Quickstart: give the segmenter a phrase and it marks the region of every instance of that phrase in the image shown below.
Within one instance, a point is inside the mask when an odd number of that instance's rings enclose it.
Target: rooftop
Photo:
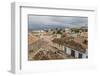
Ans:
[[[81,52],[86,52],[86,48],[88,47],[85,47],[81,44],[75,41],[74,41],[72,37],[67,37],[69,38],[56,38],[53,40],[51,40],[55,43],[66,46],[67,47],[74,49]]]

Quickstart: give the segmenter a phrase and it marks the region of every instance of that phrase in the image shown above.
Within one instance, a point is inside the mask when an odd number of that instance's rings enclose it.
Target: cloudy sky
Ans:
[[[84,26],[85,24],[85,27],[88,23],[88,18],[86,17],[78,17],[64,16],[66,17],[58,16],[45,16],[33,15],[29,15],[28,18],[28,25],[29,29],[37,30],[41,29],[45,28],[44,29],[52,28],[56,28],[59,27],[57,28],[66,27],[73,27],[78,26],[76,27],[80,26]]]

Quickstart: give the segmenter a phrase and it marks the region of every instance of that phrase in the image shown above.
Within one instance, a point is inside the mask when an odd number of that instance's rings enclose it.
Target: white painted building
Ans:
[[[65,52],[69,55],[74,56],[76,58],[88,58],[87,50],[86,48],[86,53],[81,52],[67,47],[65,47]]]
[[[60,45],[59,45],[55,43],[54,42],[54,46],[61,50],[64,50],[66,53],[67,54],[72,56],[76,58],[88,58],[88,50],[87,48],[85,53],[84,53],[74,49],[71,49],[71,48]]]
[[[61,34],[57,34],[57,38],[61,38]]]

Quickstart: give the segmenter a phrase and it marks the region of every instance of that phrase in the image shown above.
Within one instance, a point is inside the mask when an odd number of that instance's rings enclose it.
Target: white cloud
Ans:
[[[72,24],[72,25],[77,24],[77,26],[81,24],[83,25],[83,24],[88,24],[88,18],[87,17],[69,17],[69,16],[68,17],[66,16],[66,17],[61,17],[61,16],[39,16],[39,15],[29,15],[29,28],[31,26],[32,27],[33,26],[33,27],[37,27],[37,25],[66,25],[66,24]],[[34,26],[33,25],[34,25]],[[38,26],[39,27],[39,26]]]

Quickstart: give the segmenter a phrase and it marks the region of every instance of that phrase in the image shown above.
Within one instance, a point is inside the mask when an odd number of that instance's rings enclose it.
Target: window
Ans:
[[[79,58],[82,58],[82,54],[80,52],[79,54]]]
[[[75,51],[73,50],[71,50],[71,56],[75,57]]]

